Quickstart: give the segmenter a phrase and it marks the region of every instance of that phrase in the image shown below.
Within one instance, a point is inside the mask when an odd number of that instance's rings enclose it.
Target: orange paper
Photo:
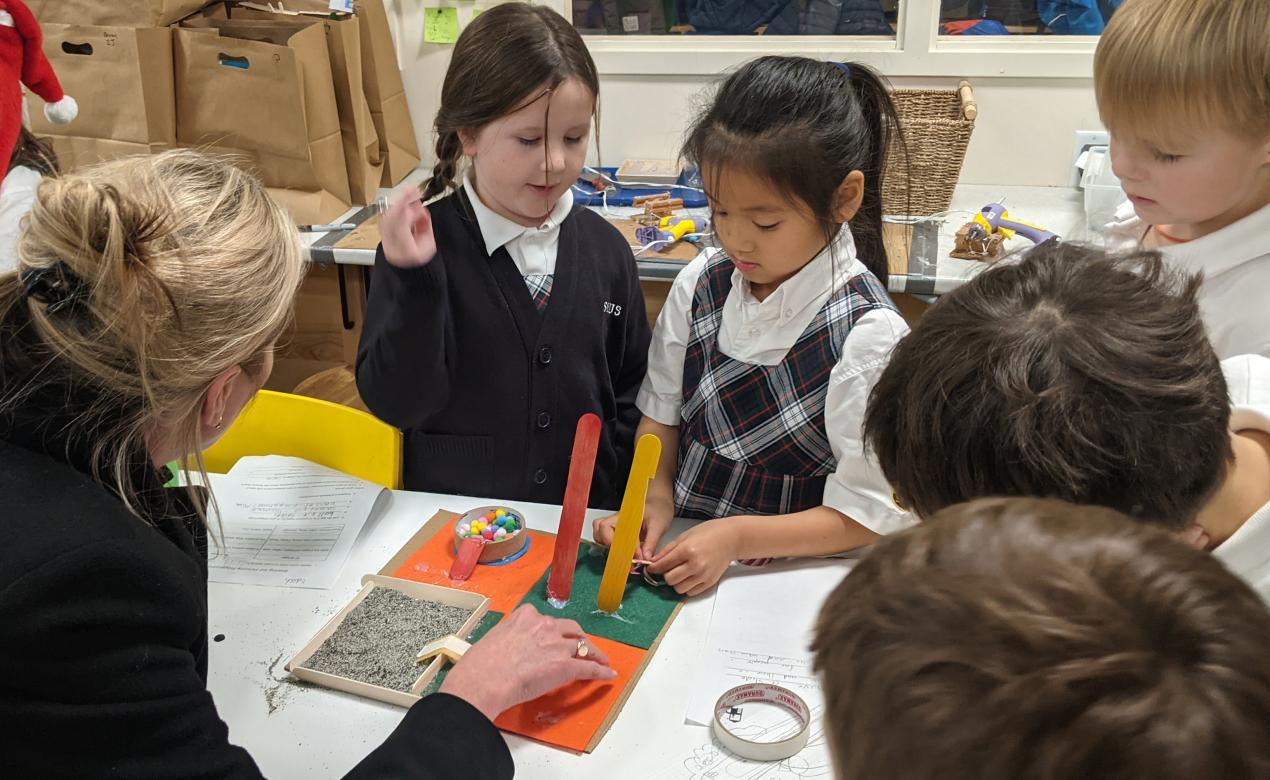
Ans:
[[[583,752],[618,702],[625,688],[631,684],[646,654],[644,650],[590,635],[589,640],[607,655],[611,665],[619,674],[613,681],[575,682],[547,695],[508,710],[496,719],[495,725],[506,731],[579,752]]]
[[[454,526],[456,521],[447,524],[413,554],[391,576],[477,593],[490,597],[490,610],[508,614],[515,608],[546,571],[552,559],[554,547],[554,535],[527,530],[531,537],[529,548],[521,558],[501,566],[478,565],[470,578],[463,582],[455,582],[449,578],[449,569],[455,559],[454,546]]]
[[[650,651],[589,635],[589,639],[606,654],[618,675],[613,681],[577,682],[505,712],[496,722],[497,727],[544,743],[579,752],[594,748],[642,671]],[[412,539],[410,544],[420,544],[395,570],[383,572],[401,578],[479,593],[491,598],[490,610],[509,614],[547,571],[553,555],[555,538],[553,534],[530,531],[531,539],[529,550],[518,561],[502,566],[478,565],[471,579],[459,584],[449,579],[449,569],[455,559],[453,548],[453,532],[456,519],[445,523],[429,538],[421,543]],[[405,547],[392,561],[401,560]],[[431,530],[427,525],[419,533]],[[666,621],[673,620],[677,610]]]

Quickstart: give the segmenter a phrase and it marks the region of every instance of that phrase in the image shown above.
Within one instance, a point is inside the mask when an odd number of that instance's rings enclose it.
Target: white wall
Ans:
[[[980,112],[960,180],[967,183],[1065,186],[1068,182],[1074,130],[1100,128],[1090,78],[988,78],[972,79]],[[712,80],[707,76],[601,76],[600,140],[603,162],[616,165],[625,157],[673,157],[702,91]],[[390,5],[407,94],[425,162],[431,164],[434,141],[430,127],[439,103],[440,86],[452,47],[423,43],[423,6],[397,0]],[[923,78],[892,78],[896,87],[956,87],[957,76]],[[460,23],[469,21],[472,6],[460,4]]]

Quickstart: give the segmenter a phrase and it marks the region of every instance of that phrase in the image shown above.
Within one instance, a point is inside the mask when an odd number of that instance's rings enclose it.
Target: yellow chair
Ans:
[[[225,473],[242,457],[252,455],[281,455],[299,457],[393,489],[401,488],[403,448],[401,432],[363,411],[313,398],[262,389],[217,443],[203,454],[208,472]]]

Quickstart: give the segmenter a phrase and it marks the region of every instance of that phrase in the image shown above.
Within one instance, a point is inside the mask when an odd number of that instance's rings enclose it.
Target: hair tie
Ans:
[[[830,63],[840,70],[849,80],[851,77],[851,69],[849,63],[839,62]]]
[[[62,263],[58,263],[53,266],[23,269],[19,276],[27,297],[45,304],[49,313],[57,313],[63,310],[78,308],[83,301],[87,299],[89,292],[88,286],[81,279]]]

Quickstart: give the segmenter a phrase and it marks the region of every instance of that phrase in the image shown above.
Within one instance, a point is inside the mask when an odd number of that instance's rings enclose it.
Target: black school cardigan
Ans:
[[[539,313],[517,267],[504,247],[489,255],[464,190],[429,205],[439,253],[426,267],[402,270],[387,263],[381,244],[377,254],[355,374],[361,398],[377,417],[403,430],[405,436],[404,481],[405,489],[559,504],[563,499],[576,424],[582,413],[594,412],[604,421],[589,503],[590,507],[617,508],[632,459],[634,433],[641,416],[634,402],[646,369],[650,332],[636,266],[627,240],[600,216],[578,205],[562,221],[553,285],[546,311]]]
[[[234,745],[206,687],[208,649],[207,632],[206,537],[185,491],[163,489],[164,472],[140,463],[131,473],[142,498],[137,506],[148,522],[129,512],[117,495],[89,476],[91,448],[85,437],[67,438],[73,415],[60,404],[68,395],[44,388],[39,395],[46,400],[0,416],[0,736],[0,775],[7,777],[74,778],[259,778],[261,773],[247,751]],[[513,764],[502,736],[480,712],[457,697],[435,694],[413,705],[386,741],[346,775],[351,778],[512,778]]]

